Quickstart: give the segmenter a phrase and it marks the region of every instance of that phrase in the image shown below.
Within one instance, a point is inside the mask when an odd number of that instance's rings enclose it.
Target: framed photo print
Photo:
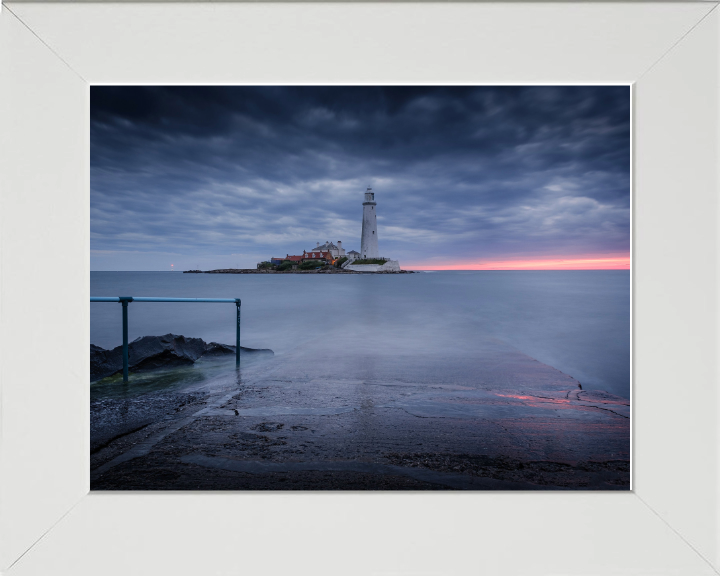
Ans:
[[[720,567],[718,516],[717,266],[720,69],[718,3],[34,3],[4,3],[0,17],[2,229],[2,447],[0,475],[0,567],[9,574],[173,573],[250,574],[716,574]]]
[[[630,86],[394,86],[95,86],[91,88],[91,490],[630,490]],[[312,241],[313,234],[337,240]]]

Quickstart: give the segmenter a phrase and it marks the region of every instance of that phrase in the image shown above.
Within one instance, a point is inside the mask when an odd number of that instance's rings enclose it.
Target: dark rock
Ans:
[[[114,374],[122,370],[122,346],[116,348],[112,350],[106,350],[91,344],[90,347],[90,363],[91,381],[97,380]]]
[[[147,336],[136,339],[129,346],[129,365],[135,373],[160,368],[166,368],[192,364],[205,353],[206,345],[201,338],[188,338],[171,334],[167,334],[163,336]]]
[[[186,365],[190,365],[202,357],[211,357],[234,356],[236,347],[215,342],[207,344],[200,338],[187,338],[181,335],[167,334],[163,336],[147,336],[139,338],[128,345],[129,371],[134,372],[142,372],[162,368],[169,368]],[[106,350],[91,344],[90,355],[91,381],[95,381],[122,372],[122,345],[110,350]],[[269,349],[256,349],[241,347],[241,353],[265,354],[274,355],[273,351]]]
[[[206,345],[206,350],[204,356],[209,357],[217,357],[235,354],[236,347],[215,342],[211,342]]]
[[[206,350],[202,357],[219,357],[231,355],[235,356],[236,346],[223,344],[215,342],[212,342],[206,345]],[[260,354],[265,354],[274,355],[274,352],[270,349],[254,349],[241,346],[241,354],[247,353]]]

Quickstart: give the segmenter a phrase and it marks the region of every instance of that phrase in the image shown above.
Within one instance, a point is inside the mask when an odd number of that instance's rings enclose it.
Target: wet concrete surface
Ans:
[[[483,490],[573,489],[613,490],[629,488],[630,411],[629,400],[598,391],[584,391],[575,379],[529,357],[498,340],[487,338],[452,347],[438,346],[418,354],[416,347],[399,344],[378,349],[371,343],[359,347],[357,334],[352,334],[353,354],[322,362],[316,341],[264,362],[219,374],[181,390],[155,391],[131,398],[94,398],[92,409],[91,489],[96,490],[138,489],[157,490],[396,490],[476,489]],[[337,334],[331,345],[343,349],[343,335]]]

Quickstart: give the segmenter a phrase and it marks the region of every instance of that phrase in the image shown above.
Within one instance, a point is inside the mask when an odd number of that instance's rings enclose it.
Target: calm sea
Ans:
[[[279,355],[311,340],[316,341],[317,362],[325,362],[353,352],[353,347],[338,349],[332,335],[358,333],[358,344],[435,352],[451,348],[472,351],[472,341],[480,336],[495,336],[530,356],[579,380],[585,389],[601,389],[629,398],[630,388],[630,271],[451,271],[395,275],[230,275],[186,274],[178,272],[91,272],[91,296],[241,297],[242,301],[242,346],[269,348]],[[131,303],[129,315],[129,336],[131,341],[139,336],[171,333],[232,344],[235,339],[235,305],[226,304]],[[91,308],[91,343],[109,349],[122,343],[120,304],[92,303]]]

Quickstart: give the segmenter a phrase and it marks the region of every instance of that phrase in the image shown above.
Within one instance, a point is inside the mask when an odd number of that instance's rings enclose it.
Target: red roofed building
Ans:
[[[294,268],[303,261],[303,256],[292,256],[288,255],[285,257],[272,257],[270,261],[272,264],[277,266],[281,265],[284,261],[288,261],[292,262]]]
[[[298,262],[302,262],[303,258],[303,256],[301,255],[296,255],[290,256],[288,255],[285,259],[296,263]]]
[[[330,252],[321,251],[317,251],[305,252],[305,250],[302,258],[303,262],[313,260],[323,261],[329,263],[333,263],[334,259]]]

